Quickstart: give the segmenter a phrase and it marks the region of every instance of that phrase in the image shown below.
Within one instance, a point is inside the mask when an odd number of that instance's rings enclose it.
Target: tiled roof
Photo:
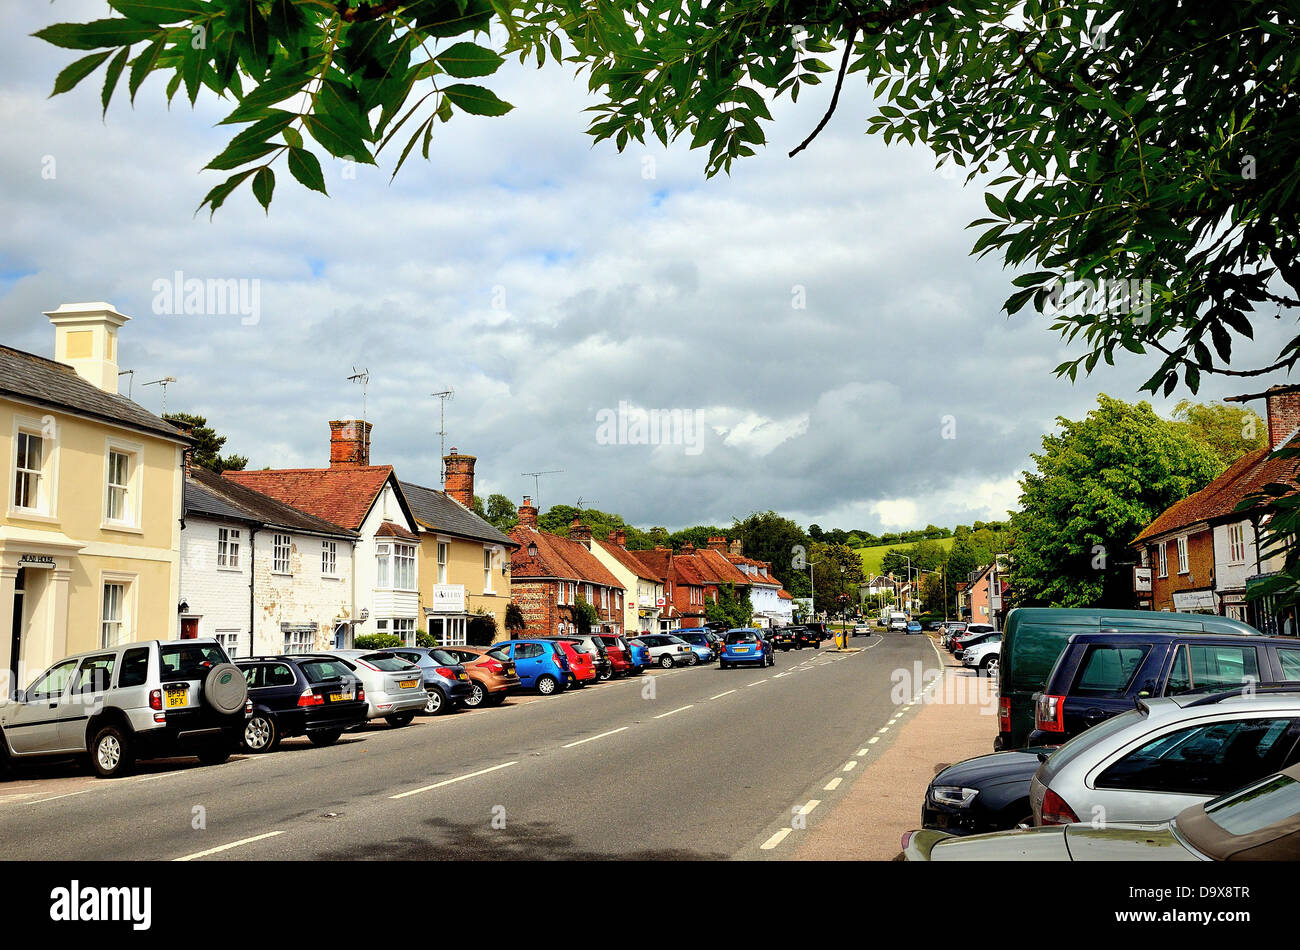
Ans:
[[[188,444],[193,441],[179,432],[177,428],[124,396],[108,393],[82,378],[69,366],[0,344],[0,396],[10,396],[53,409],[61,409]]]
[[[581,542],[517,525],[510,534],[510,539],[520,546],[511,555],[511,574],[513,580],[526,580],[532,578],[554,578],[587,582],[622,589],[622,585]],[[528,549],[529,544],[536,545],[537,556],[530,556]]]
[[[1133,544],[1174,532],[1195,524],[1232,515],[1238,503],[1270,482],[1290,483],[1295,479],[1300,466],[1297,460],[1270,458],[1269,448],[1262,448],[1246,455],[1235,462],[1221,475],[1204,488],[1171,506],[1162,513],[1134,539]]]
[[[655,580],[662,582],[668,582],[670,566],[673,553],[670,549],[655,550],[629,550],[627,553],[634,558],[646,569]]]
[[[401,482],[401,487],[416,520],[425,528],[475,540],[508,546],[513,544],[510,538],[485,520],[443,492],[406,482]]]
[[[778,591],[777,595],[780,599],[787,600],[793,600],[793,596],[782,588]]]
[[[393,473],[392,466],[366,466],[317,469],[302,469],[226,472],[223,477],[272,497],[317,517],[352,530],[359,530],[379,493]]]
[[[292,530],[345,538],[356,538],[356,533],[292,507],[274,498],[200,467],[193,467],[185,482],[185,500],[187,514],[194,513],[220,518],[228,518]]]
[[[375,532],[375,537],[391,537],[403,540],[417,542],[420,540],[419,535],[390,521],[385,521]]]
[[[692,557],[699,574],[710,584],[727,583],[742,585],[750,585],[753,579],[739,571],[722,553],[709,549],[697,549]]]
[[[597,544],[620,564],[640,579],[652,580],[657,581],[661,579],[649,568],[639,560],[629,551],[611,542],[593,539],[593,543]]]
[[[699,570],[693,555],[685,555],[675,554],[672,559],[678,583],[693,586],[705,586],[709,583]]]

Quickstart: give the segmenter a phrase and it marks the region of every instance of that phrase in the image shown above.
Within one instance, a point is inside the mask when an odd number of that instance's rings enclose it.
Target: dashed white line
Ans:
[[[775,833],[765,842],[760,847],[761,850],[771,850],[781,843],[790,833],[792,829],[788,827],[779,830]]]
[[[440,782],[401,793],[389,796],[390,799],[400,799],[427,791],[443,787],[518,764],[518,760],[515,760],[470,773]]]
[[[867,755],[869,750],[866,748],[862,748],[857,751],[857,755],[860,757]]]
[[[809,814],[820,804],[820,800],[811,800],[803,806],[798,814],[805,815],[805,816]]]
[[[570,748],[592,741],[622,732],[630,727],[625,726],[579,740],[564,745],[563,748]]]
[[[856,760],[850,760],[843,766],[842,771],[847,772],[852,770],[858,764]]]
[[[240,846],[275,837],[285,833],[281,831],[275,831],[243,839],[223,845],[174,859],[178,862],[186,862],[233,849]]]
[[[737,690],[733,689],[714,695],[716,696],[709,697],[710,701],[736,692]]]
[[[653,717],[655,719],[664,718],[686,709],[692,708],[694,704],[689,704],[687,705]]]
[[[842,781],[842,777],[836,777],[831,780],[823,788],[824,791],[833,791],[838,788]]]
[[[889,728],[889,726],[887,725],[878,730],[878,734],[883,734],[887,732]]]
[[[874,736],[868,740],[868,744],[874,744],[879,741],[879,736]]]
[[[767,677],[763,679],[752,683],[747,684],[747,687],[753,687],[751,686],[761,685],[767,681]]]

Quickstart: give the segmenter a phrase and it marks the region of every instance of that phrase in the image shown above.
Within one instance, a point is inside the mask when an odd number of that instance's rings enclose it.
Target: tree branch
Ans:
[[[853,52],[853,45],[856,39],[858,31],[858,26],[854,24],[850,29],[843,58],[841,63],[832,98],[828,109],[818,124],[808,137],[796,147],[788,153],[788,157],[793,157],[808,146],[817,136],[827,124],[836,109],[849,62]]]
[[[393,12],[407,0],[389,0],[373,5],[363,2],[354,8],[350,8],[347,0],[339,0],[336,8],[342,20],[351,23],[362,22],[379,19]]]

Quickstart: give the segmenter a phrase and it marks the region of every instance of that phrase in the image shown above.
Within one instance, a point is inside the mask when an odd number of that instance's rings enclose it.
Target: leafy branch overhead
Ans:
[[[1300,335],[1292,336],[1266,366],[1231,368],[1233,349],[1263,318],[1287,316],[1299,304],[1300,95],[1299,6],[1267,0],[1188,4],[1183,0],[1071,0],[651,0],[625,5],[603,0],[338,0],[109,0],[119,17],[49,27],[36,35],[59,46],[89,52],[58,74],[54,92],[66,92],[104,66],[103,108],[125,75],[132,99],[151,72],[168,74],[167,99],[183,89],[193,104],[203,86],[234,103],[223,123],[240,128],[208,167],[231,174],[202,201],[213,212],[244,182],[264,207],[271,201],[278,159],[303,186],[325,192],[319,154],[371,164],[386,147],[395,150],[394,175],[418,145],[427,159],[436,126],[460,112],[494,117],[512,108],[479,82],[512,57],[538,65],[561,59],[585,74],[593,99],[589,133],[621,150],[651,137],[665,144],[683,137],[705,153],[706,175],[725,171],[766,144],[771,101],[834,80],[798,153],[826,126],[847,82],[867,83],[876,100],[866,128],[889,142],[924,143],[945,166],[984,186],[989,215],[977,221],[972,254],[996,253],[1019,273],[1004,308],[1012,315],[1033,303],[1067,341],[1083,344],[1083,353],[1056,367],[1072,379],[1125,351],[1157,357],[1145,389],[1167,393],[1184,384],[1195,393],[1205,373],[1253,376],[1293,368],[1300,359]]]

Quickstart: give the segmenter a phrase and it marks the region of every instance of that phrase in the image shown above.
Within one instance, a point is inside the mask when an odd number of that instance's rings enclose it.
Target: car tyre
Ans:
[[[489,694],[485,702],[485,704],[495,708],[504,704],[509,695],[507,691],[503,690],[495,694]]]
[[[723,670],[729,669],[730,664],[725,661],[719,660],[719,668]]]
[[[997,678],[999,673],[1000,665],[999,657],[995,656],[991,656],[984,659],[981,663],[978,672],[990,678]]]
[[[225,763],[233,753],[233,743],[223,743],[201,750],[197,756],[200,762],[206,766],[219,765]]]
[[[664,669],[669,669],[675,666],[675,662],[670,654],[662,654],[657,664]]]
[[[273,751],[279,744],[281,736],[274,717],[266,713],[256,712],[246,723],[242,734],[241,743],[242,747],[250,753],[259,754]]]
[[[403,712],[405,713],[395,714],[384,717],[386,722],[393,728],[400,728],[409,725],[413,720],[415,716],[415,712]]]
[[[606,669],[599,673],[597,677],[598,681],[603,682],[611,680],[614,676],[614,671],[611,667]]]
[[[696,666],[698,662],[698,656],[692,652],[686,659],[685,666],[690,667]]]
[[[439,715],[450,712],[454,707],[439,687],[433,687],[429,689],[423,712],[428,715]]]
[[[476,681],[471,681],[471,691],[469,696],[464,701],[465,708],[475,709],[488,705],[488,694],[482,684]]]
[[[551,695],[560,691],[560,687],[557,681],[553,676],[547,675],[543,675],[537,679],[536,684],[537,692],[542,695]]]
[[[134,745],[132,739],[127,731],[115,725],[107,725],[97,731],[88,746],[92,766],[97,776],[104,778],[115,778],[130,774],[135,765]]]
[[[338,741],[342,734],[342,730],[338,729],[331,729],[329,730],[318,730],[308,733],[309,742],[316,747],[326,747],[332,745]]]

